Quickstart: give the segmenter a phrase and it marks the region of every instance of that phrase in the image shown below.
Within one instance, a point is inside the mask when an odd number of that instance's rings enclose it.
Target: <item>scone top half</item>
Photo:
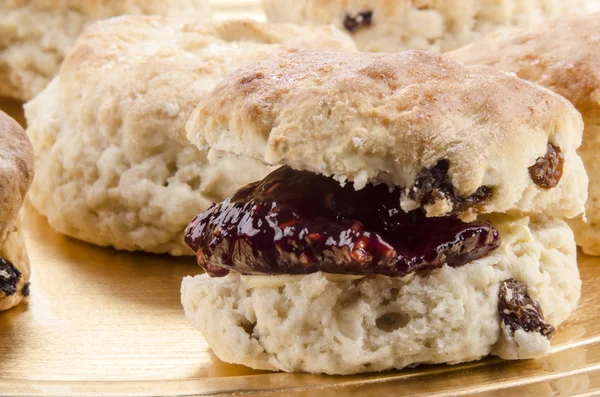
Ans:
[[[573,218],[583,212],[587,194],[587,176],[576,150],[581,144],[583,126],[581,116],[569,102],[547,90],[537,87],[514,76],[483,66],[466,67],[447,58],[422,52],[411,51],[395,54],[344,54],[340,53],[298,54],[254,64],[228,77],[195,110],[187,125],[188,138],[198,146],[248,156],[273,165],[284,165],[333,177],[340,182],[353,182],[355,189],[362,189],[367,183],[382,184],[401,189],[400,206],[405,211],[422,208],[428,217],[454,215],[468,221],[483,213],[545,213],[551,216]]]
[[[484,66],[467,67],[443,56],[413,51],[394,54],[301,53],[252,64],[227,78],[196,108],[187,124],[188,137],[195,145],[251,157],[271,165],[284,166],[259,182],[250,185],[196,217],[186,231],[186,242],[197,254],[199,263],[213,276],[224,276],[232,270],[243,274],[305,274],[315,272],[401,276],[426,268],[463,265],[500,247],[499,231],[481,215],[496,213],[520,216],[535,214],[572,218],[584,212],[588,179],[577,150],[582,141],[582,117],[568,101],[551,92],[513,76]]]
[[[29,295],[29,262],[22,233],[20,229],[20,210],[33,177],[33,154],[31,145],[20,125],[6,114],[0,111],[0,252],[0,310],[6,310],[16,305],[25,297]]]

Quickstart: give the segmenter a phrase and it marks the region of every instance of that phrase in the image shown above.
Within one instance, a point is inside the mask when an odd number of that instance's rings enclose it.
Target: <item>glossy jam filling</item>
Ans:
[[[331,178],[305,171],[298,171],[283,166],[258,182],[248,185],[223,202],[212,206],[193,220],[186,231],[186,242],[196,252],[199,264],[212,276],[224,276],[233,271],[243,274],[305,274],[320,271],[339,274],[402,276],[421,270],[439,267],[443,265],[458,266],[482,257],[500,246],[500,237],[496,228],[488,221],[464,222],[455,217],[427,218],[419,209],[406,214],[399,208],[400,190],[391,190],[385,185],[368,185],[357,192],[350,182],[343,186]]]

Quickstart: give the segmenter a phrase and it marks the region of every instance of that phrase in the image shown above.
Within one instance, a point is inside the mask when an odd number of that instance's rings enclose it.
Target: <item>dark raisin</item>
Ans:
[[[21,292],[24,297],[28,297],[30,294],[30,282],[27,282],[23,287],[21,291]]]
[[[17,291],[17,286],[21,278],[21,274],[19,270],[9,261],[3,258],[0,258],[0,290],[3,291],[6,296],[14,295]]]
[[[535,184],[544,189],[549,189],[557,186],[561,179],[563,174],[564,162],[564,157],[560,148],[548,143],[547,148],[547,152],[545,156],[537,159],[535,164],[529,168],[530,175]]]
[[[354,33],[361,28],[370,26],[372,23],[373,11],[364,11],[358,13],[355,15],[346,14],[344,22],[344,26],[349,32]]]
[[[501,282],[499,289],[498,296],[499,300],[498,305],[498,309],[501,320],[505,325],[513,334],[516,330],[521,329],[527,332],[537,332],[549,339],[553,336],[556,330],[553,326],[545,322],[542,310],[538,303],[529,296],[525,284],[513,278]]]
[[[455,192],[455,190],[447,174],[449,169],[449,162],[446,160],[441,160],[433,167],[422,171],[417,178],[413,186],[409,191],[409,198],[417,202],[421,207],[427,205],[432,205],[441,200],[447,200],[452,203],[453,207],[452,214],[455,215],[468,210],[478,210],[489,200],[492,195],[492,189],[486,186],[481,186],[473,195],[466,197],[459,197]]]
[[[420,270],[439,267],[445,264],[459,266],[486,255],[501,244],[497,229],[488,221],[466,223],[455,217],[428,218],[420,209],[407,213],[399,209],[400,189],[391,190],[385,185],[368,185],[357,192],[350,182],[343,187],[332,178],[305,171],[296,171],[288,167],[282,167],[258,182],[248,185],[223,202],[212,206],[193,220],[186,232],[186,242],[197,254],[198,262],[211,276],[225,276],[231,270],[244,274],[304,274],[319,271],[347,274],[381,274],[391,276],[401,276]]]

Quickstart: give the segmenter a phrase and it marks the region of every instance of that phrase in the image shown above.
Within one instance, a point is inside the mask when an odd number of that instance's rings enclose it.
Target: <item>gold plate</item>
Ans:
[[[586,396],[600,395],[600,286],[600,258],[580,256],[583,293],[578,310],[554,337],[552,354],[544,359],[508,362],[493,358],[455,366],[425,366],[414,369],[356,376],[325,376],[261,372],[241,366],[223,363],[214,356],[200,334],[192,328],[184,317],[179,298],[179,287],[183,276],[200,272],[194,259],[120,252],[87,244],[54,233],[42,217],[26,204],[25,213],[25,230],[33,270],[31,296],[28,302],[0,315],[0,396],[207,396],[246,393],[268,396],[377,396]],[[0,100],[0,107],[24,123],[19,103]]]
[[[192,329],[184,317],[179,298],[181,277],[199,272],[193,258],[176,258],[123,252],[97,247],[56,234],[49,227],[45,219],[26,205],[25,227],[33,270],[30,301],[0,315],[0,395],[35,396],[172,396],[211,395],[244,392],[260,392],[275,395],[313,396],[317,391],[325,396],[452,395],[528,396],[589,395],[595,391],[600,392],[600,323],[600,312],[596,306],[600,298],[600,260],[583,256],[580,261],[584,287],[580,307],[572,318],[560,328],[553,341],[553,352],[549,357],[534,361],[506,362],[492,358],[477,362],[454,366],[425,366],[411,370],[342,377],[260,372],[221,362],[213,355],[200,334]]]

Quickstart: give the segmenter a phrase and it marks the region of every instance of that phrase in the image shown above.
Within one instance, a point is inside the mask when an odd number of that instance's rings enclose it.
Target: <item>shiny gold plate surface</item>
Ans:
[[[553,353],[545,359],[515,362],[507,362],[491,358],[478,362],[454,366],[425,366],[410,370],[341,377],[261,372],[221,362],[213,355],[200,334],[192,329],[184,317],[179,300],[179,287],[182,276],[199,272],[193,258],[178,258],[121,252],[93,246],[54,233],[43,218],[27,205],[25,209],[26,232],[33,270],[30,301],[0,315],[0,395],[20,396],[180,396],[259,392],[264,395],[312,396],[317,393],[327,396],[406,396],[410,395],[447,396],[479,395],[492,396],[550,396],[575,395],[588,396],[600,391],[600,312],[597,305],[600,298],[600,259],[582,256],[579,262],[584,283],[582,300],[576,313],[559,331],[553,341]]]

